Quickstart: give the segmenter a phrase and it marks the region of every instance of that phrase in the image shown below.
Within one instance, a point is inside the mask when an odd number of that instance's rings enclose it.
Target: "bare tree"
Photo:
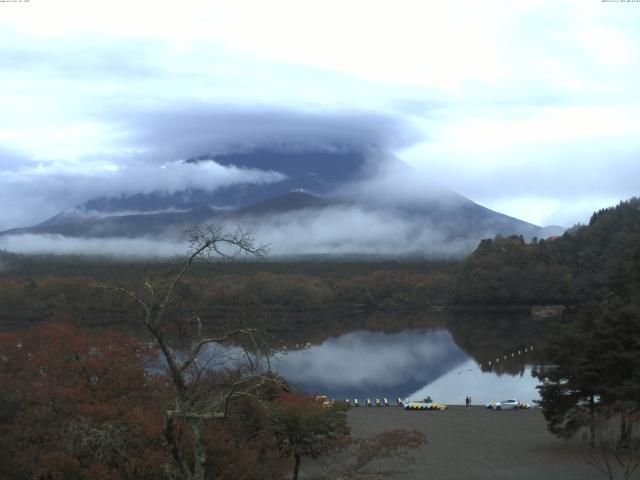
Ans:
[[[199,316],[193,316],[191,321],[196,327],[196,338],[185,352],[176,353],[170,346],[167,333],[167,322],[163,321],[172,305],[178,301],[177,289],[184,278],[196,263],[222,258],[232,259],[242,255],[248,255],[259,259],[263,258],[267,250],[264,245],[256,245],[250,231],[239,230],[233,233],[227,233],[219,226],[190,228],[190,253],[168,280],[162,283],[154,282],[147,276],[142,283],[122,286],[110,286],[102,285],[96,288],[110,291],[129,300],[140,308],[146,330],[152,335],[167,369],[169,378],[176,392],[176,399],[166,412],[164,434],[169,450],[177,468],[176,476],[185,480],[203,480],[207,478],[206,467],[208,461],[205,437],[205,422],[226,418],[229,413],[229,403],[237,397],[250,397],[259,401],[261,388],[266,382],[275,381],[264,370],[255,330],[247,328],[233,330],[217,337],[203,338]],[[180,445],[180,427],[182,423],[188,425],[193,442],[193,458],[187,460]],[[221,344],[236,346],[234,358],[229,359],[229,351],[219,348]]]

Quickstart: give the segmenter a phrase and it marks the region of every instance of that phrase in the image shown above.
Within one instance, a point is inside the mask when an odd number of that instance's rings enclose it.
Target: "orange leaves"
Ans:
[[[161,441],[163,406],[167,393],[163,382],[146,371],[145,363],[151,352],[137,341],[117,334],[92,334],[66,323],[42,324],[20,334],[0,334],[0,383],[4,387],[0,393],[0,405],[9,404],[19,406],[9,411],[5,422],[1,423],[0,448],[11,449],[16,468],[41,475],[64,478],[78,477],[91,479],[154,478],[161,468],[164,451]],[[130,459],[136,459],[133,466]]]
[[[284,405],[289,405],[299,407],[307,407],[312,406],[315,402],[312,397],[299,394],[291,392],[281,392],[278,398],[279,402]]]

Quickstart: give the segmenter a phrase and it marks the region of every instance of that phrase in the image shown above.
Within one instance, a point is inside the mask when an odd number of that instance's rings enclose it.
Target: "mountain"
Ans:
[[[123,237],[128,238],[168,236],[181,239],[187,227],[199,223],[218,223],[232,225],[258,225],[263,231],[286,228],[294,219],[298,226],[288,236],[314,235],[314,239],[326,237],[329,254],[335,245],[349,243],[345,235],[355,225],[364,230],[368,251],[376,243],[375,228],[401,224],[396,233],[412,243],[411,251],[420,251],[422,238],[448,243],[463,240],[467,251],[481,239],[498,235],[521,235],[525,238],[548,236],[541,227],[492,211],[446,188],[436,184],[397,159],[373,160],[362,151],[336,149],[332,151],[275,151],[260,149],[249,152],[192,158],[184,163],[215,162],[224,166],[279,172],[285,176],[283,180],[268,184],[245,183],[212,190],[189,189],[172,193],[155,192],[113,197],[99,197],[66,210],[38,225],[6,231],[0,234],[55,234],[72,237]],[[380,241],[394,234],[387,232],[380,235]],[[298,255],[304,247],[305,242],[299,242]],[[381,167],[392,168],[394,177]],[[340,242],[331,238],[332,234],[341,236]],[[346,219],[345,215],[353,215],[353,223]],[[332,233],[332,228],[341,229]]]
[[[252,217],[261,217],[267,215],[278,215],[300,210],[312,210],[319,209],[346,204],[337,200],[317,197],[301,192],[290,192],[290,193],[272,198],[266,200],[238,210],[227,216],[227,218]]]
[[[225,209],[240,209],[265,200],[295,191],[303,191],[312,195],[325,196],[341,185],[355,180],[365,174],[367,158],[363,152],[355,151],[305,151],[277,152],[262,149],[249,152],[211,156],[203,156],[186,160],[186,164],[213,161],[221,165],[276,171],[286,174],[287,178],[279,182],[271,184],[243,184],[220,188],[212,191],[190,189],[173,193],[142,193],[128,196],[108,197],[100,197],[88,201],[79,208],[85,211],[103,214],[113,214],[121,212],[151,212],[168,209],[189,210],[203,206]]]
[[[106,214],[84,217],[81,208],[63,212],[36,226],[8,230],[0,234],[54,234],[75,237],[117,237],[134,238],[149,235],[169,235],[183,232],[193,224],[217,222],[235,222],[258,217],[280,215],[301,210],[311,210],[344,204],[338,201],[317,197],[300,192],[291,192],[233,211],[215,210],[204,205],[189,210],[166,212],[147,212],[110,215]]]
[[[217,211],[204,206],[185,211],[155,213],[132,213],[120,215],[95,216],[89,217],[67,215],[58,215],[38,225],[31,227],[13,229],[0,233],[0,235],[13,234],[44,234],[61,235],[71,237],[118,237],[131,238],[170,233],[174,231],[183,232],[191,225],[210,222],[216,218]]]

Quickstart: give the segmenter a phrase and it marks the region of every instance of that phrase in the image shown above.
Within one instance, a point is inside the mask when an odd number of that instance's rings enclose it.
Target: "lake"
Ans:
[[[397,398],[423,399],[429,396],[435,401],[450,404],[463,404],[466,396],[470,395],[476,405],[512,397],[528,403],[538,398],[537,380],[531,376],[532,369],[545,363],[540,354],[543,349],[544,337],[550,328],[550,322],[533,319],[527,311],[468,311],[440,313],[426,312],[403,314],[376,311],[360,315],[331,315],[321,316],[304,312],[293,318],[278,315],[278,320],[284,327],[275,335],[283,341],[272,350],[271,366],[299,390],[311,394],[322,394],[335,399],[358,399],[362,404],[366,399],[387,398],[392,403]],[[115,324],[100,327],[118,330],[148,341],[149,335],[140,324]],[[189,338],[176,338],[176,352],[189,343]],[[277,320],[268,317],[264,324],[275,325]],[[231,353],[233,348],[216,346]],[[535,352],[523,350],[536,345]]]
[[[530,352],[525,353],[523,347],[514,346],[513,352],[498,351],[482,353],[486,357],[501,360],[503,365],[499,371],[490,367],[487,362],[482,366],[458,345],[449,331],[442,329],[420,329],[391,333],[361,330],[326,339],[321,344],[311,346],[306,349],[277,353],[272,360],[272,367],[298,389],[311,394],[319,393],[335,399],[358,398],[362,404],[366,398],[388,398],[390,402],[398,398],[422,399],[430,396],[435,401],[451,404],[463,404],[466,396],[471,395],[474,404],[484,404],[494,400],[513,398],[526,402],[539,398],[536,388],[538,381],[531,374],[534,359]],[[508,364],[508,374],[503,367]]]

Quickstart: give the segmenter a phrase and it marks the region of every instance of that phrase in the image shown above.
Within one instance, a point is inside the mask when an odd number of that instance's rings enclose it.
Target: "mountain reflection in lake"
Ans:
[[[531,367],[523,368],[522,374],[515,376],[481,371],[477,363],[457,346],[449,332],[442,330],[413,330],[394,334],[365,331],[357,331],[326,340],[322,344],[300,351],[293,351],[276,354],[272,361],[272,367],[297,388],[308,393],[321,393],[335,399],[356,398],[384,398],[394,399],[398,397],[417,399],[430,395],[434,400],[452,404],[462,404],[466,395],[471,395],[476,404],[512,397],[527,401],[537,398],[536,381],[531,375]]]

